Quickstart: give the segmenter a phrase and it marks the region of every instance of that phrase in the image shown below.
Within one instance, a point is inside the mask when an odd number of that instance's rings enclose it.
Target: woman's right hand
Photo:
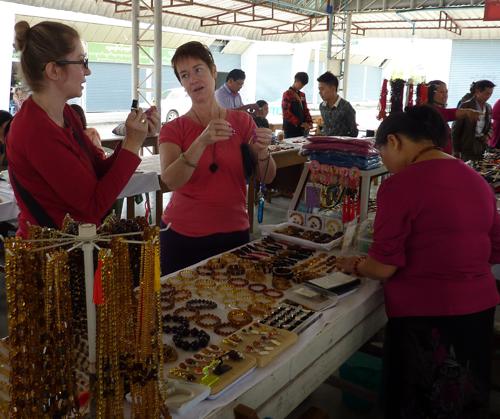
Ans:
[[[143,112],[141,108],[139,108],[131,111],[128,116],[125,123],[126,127],[126,133],[122,148],[127,149],[137,155],[145,139],[148,132],[148,119],[147,115]]]
[[[206,146],[212,144],[230,139],[233,135],[234,131],[230,124],[226,120],[222,119],[215,119],[211,120],[205,129],[198,138],[200,142]]]

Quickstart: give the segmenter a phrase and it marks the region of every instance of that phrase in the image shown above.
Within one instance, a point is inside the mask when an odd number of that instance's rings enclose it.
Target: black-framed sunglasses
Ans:
[[[58,60],[54,61],[56,64],[61,66],[71,64],[78,64],[83,65],[84,68],[87,69],[89,68],[89,62],[88,58],[83,58],[85,59],[77,60]]]

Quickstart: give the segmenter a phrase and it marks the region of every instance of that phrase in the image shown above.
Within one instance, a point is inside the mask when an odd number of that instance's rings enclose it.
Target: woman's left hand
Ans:
[[[271,143],[272,137],[272,131],[267,128],[256,128],[254,135],[250,143],[250,148],[254,151],[258,158],[263,158],[267,157],[268,153],[268,147]]]
[[[352,257],[338,257],[336,260],[336,266],[338,270],[347,274],[350,274],[355,272],[355,268],[357,263],[358,263],[359,258],[358,256],[354,256]]]
[[[157,106],[153,106],[148,109],[144,112],[147,116],[148,124],[148,131],[147,136],[154,136],[158,134],[160,126],[160,116],[156,107]]]

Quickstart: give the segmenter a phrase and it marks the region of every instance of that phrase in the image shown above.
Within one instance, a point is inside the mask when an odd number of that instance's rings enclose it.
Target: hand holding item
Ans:
[[[358,265],[366,258],[358,256],[353,256],[351,257],[338,257],[335,263],[338,270],[344,273],[349,274],[353,274],[359,276],[361,276],[358,270]]]
[[[161,123],[160,120],[160,116],[156,107],[157,106],[152,106],[144,112],[147,118],[148,131],[147,135],[150,136],[154,136],[158,134]]]
[[[312,128],[312,124],[311,124],[307,122],[303,122],[300,126],[306,130],[310,130]]]
[[[136,154],[137,154],[143,143],[146,136],[148,132],[148,122],[147,115],[143,112],[141,108],[132,109],[127,118],[125,123],[126,129],[126,135],[123,144],[122,148],[126,149]]]
[[[272,137],[272,131],[267,128],[256,128],[253,137],[250,142],[250,146],[259,159],[263,158],[267,158],[268,154],[269,154],[268,147],[271,143]]]
[[[205,129],[199,137],[200,141],[206,145],[214,144],[221,141],[225,141],[232,137],[234,131],[230,124],[226,120],[222,119],[215,119],[210,121]]]

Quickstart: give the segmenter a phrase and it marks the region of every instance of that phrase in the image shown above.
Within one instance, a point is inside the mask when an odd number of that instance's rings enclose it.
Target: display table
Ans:
[[[355,352],[369,339],[385,325],[386,319],[382,290],[378,282],[367,280],[358,291],[340,300],[337,306],[324,312],[322,317],[300,335],[298,342],[265,368],[256,371],[216,400],[205,400],[181,417],[175,414],[173,418],[199,418],[222,419],[234,418],[233,408],[242,403],[256,410],[260,418],[269,416],[275,419],[284,418],[332,374]]]
[[[101,143],[103,147],[109,148],[113,150],[124,140],[124,136],[117,135],[111,132],[106,131],[101,133]],[[152,136],[145,139],[142,147],[152,147],[153,151],[153,154],[158,154],[158,136]]]
[[[13,191],[9,183],[5,180],[0,180],[0,222],[16,219],[19,213],[19,209],[17,205]]]

